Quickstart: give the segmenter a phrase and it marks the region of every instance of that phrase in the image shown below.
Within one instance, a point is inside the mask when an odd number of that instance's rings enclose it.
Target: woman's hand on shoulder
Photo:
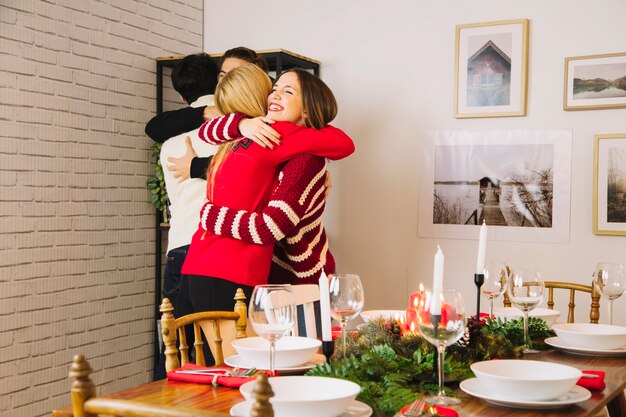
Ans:
[[[273,149],[276,145],[280,144],[280,134],[274,129],[270,125],[274,123],[274,120],[263,116],[259,117],[253,118],[245,118],[240,121],[238,128],[242,136],[253,141],[262,147]]]

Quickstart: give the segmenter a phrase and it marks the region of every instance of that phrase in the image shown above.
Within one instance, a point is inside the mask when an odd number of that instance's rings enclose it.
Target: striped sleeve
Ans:
[[[198,134],[199,138],[204,141],[211,144],[218,145],[224,142],[241,138],[242,137],[238,129],[239,122],[248,116],[241,113],[233,113],[223,116],[214,118],[203,123],[200,128]]]
[[[279,183],[274,192],[268,205],[259,212],[253,212],[232,209],[210,203],[206,203],[201,212],[201,219],[202,227],[210,233],[229,237],[255,244],[270,244],[278,241],[296,231],[302,219],[306,216],[308,211],[318,206],[312,199],[325,199],[325,162],[322,158],[304,155],[290,161],[283,167]]]

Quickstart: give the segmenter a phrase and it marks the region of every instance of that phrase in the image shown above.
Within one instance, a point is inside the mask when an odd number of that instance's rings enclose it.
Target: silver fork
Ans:
[[[424,412],[424,411],[428,405],[428,404],[421,400],[417,399],[416,399],[403,414],[407,417],[419,417],[423,416]]]

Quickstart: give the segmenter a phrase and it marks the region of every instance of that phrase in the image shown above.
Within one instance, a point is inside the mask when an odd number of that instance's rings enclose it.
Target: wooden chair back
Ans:
[[[96,417],[102,415],[113,417],[227,417],[229,414],[217,413],[199,409],[146,404],[136,401],[96,397],[95,386],[90,377],[92,370],[89,364],[83,355],[75,355],[70,369],[69,376],[72,381],[71,396],[73,417]],[[269,400],[274,395],[266,377],[264,374],[258,377],[257,382],[252,394],[255,401],[252,408],[251,417],[273,417],[273,410]]]
[[[165,352],[166,362],[165,367],[167,372],[175,369],[190,362],[189,348],[186,336],[186,326],[193,325],[194,333],[194,347],[196,364],[202,366],[206,365],[203,349],[202,333],[204,333],[216,365],[224,363],[224,358],[236,353],[231,346],[232,340],[247,337],[246,331],[247,323],[247,308],[243,291],[240,287],[234,296],[235,302],[234,311],[215,311],[195,313],[183,316],[176,319],[173,314],[174,309],[169,299],[164,298],[160,308],[162,315],[161,319],[162,335],[165,346]],[[179,344],[177,348],[177,339]]]
[[[319,304],[320,294],[318,285],[313,284],[292,285],[296,306],[296,320],[294,324],[294,328],[293,335],[312,338],[321,338],[320,308]]]
[[[600,315],[599,308],[600,295],[592,285],[588,285],[566,282],[548,281],[544,281],[545,288],[548,290],[548,298],[547,305],[549,309],[554,309],[554,289],[560,289],[569,290],[569,297],[567,321],[569,323],[573,323],[576,304],[575,303],[575,297],[576,291],[578,291],[590,294],[590,314],[589,312],[590,323],[598,323]],[[505,292],[504,297],[504,303],[505,307],[510,307],[511,305],[508,295]]]

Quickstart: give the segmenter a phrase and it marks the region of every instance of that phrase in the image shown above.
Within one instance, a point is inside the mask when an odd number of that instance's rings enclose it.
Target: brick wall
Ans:
[[[91,363],[99,393],[106,393],[148,381],[151,377],[154,282],[154,214],[144,183],[152,171],[149,148],[152,142],[143,135],[143,127],[155,110],[155,57],[191,53],[202,49],[202,0],[3,0],[0,4],[0,268],[0,417],[51,415],[49,410],[69,403],[68,364],[75,353],[84,353]]]

